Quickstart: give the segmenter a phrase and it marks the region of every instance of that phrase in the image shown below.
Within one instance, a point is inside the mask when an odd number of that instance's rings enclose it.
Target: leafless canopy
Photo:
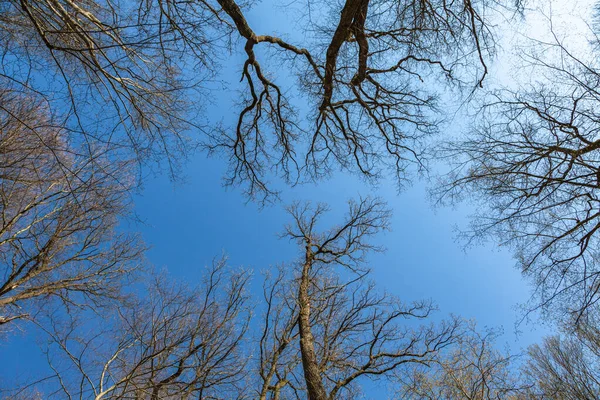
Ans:
[[[246,287],[249,274],[229,269],[224,258],[209,267],[199,288],[193,290],[172,282],[164,274],[151,277],[138,300],[122,303],[117,311],[110,310],[100,319],[89,320],[75,317],[61,323],[52,317],[52,326],[42,325],[50,339],[47,351],[48,359],[53,375],[37,383],[43,391],[45,398],[138,399],[238,399],[247,389],[244,384],[247,356],[242,352],[243,339],[248,327],[249,318]],[[31,389],[25,386],[21,391]]]
[[[232,0],[218,0],[219,6],[235,25],[235,29],[245,43],[246,60],[242,69],[242,80],[246,85],[241,111],[233,130],[224,130],[214,134],[208,148],[224,150],[232,162],[228,182],[247,184],[250,195],[269,194],[265,174],[274,169],[288,181],[294,183],[306,176],[313,178],[328,174],[332,166],[354,171],[368,178],[377,178],[384,169],[390,167],[401,181],[406,178],[405,169],[412,164],[422,165],[420,146],[425,137],[436,130],[437,122],[434,116],[436,94],[426,82],[426,77],[439,73],[454,81],[472,80],[471,88],[481,83],[488,71],[484,59],[494,49],[485,17],[490,1],[424,1],[348,0],[340,3],[308,1],[308,6],[320,9],[317,16],[311,15],[309,37],[304,44],[295,44],[282,38],[257,33],[249,24],[242,9]],[[264,70],[271,60],[261,60],[256,50],[262,46],[272,50],[272,57],[280,65],[290,66],[290,71],[298,76],[298,87],[286,89]],[[298,117],[299,111],[285,94],[291,91],[308,95],[309,110],[305,118]]]
[[[175,168],[178,155],[191,145],[185,131],[203,130],[210,136],[201,139],[211,150],[222,151],[232,167],[226,181],[245,185],[250,195],[264,196],[273,193],[266,180],[273,172],[291,183],[328,174],[332,167],[341,167],[374,179],[389,166],[402,181],[409,164],[423,165],[420,155],[423,138],[436,130],[436,91],[430,89],[441,81],[428,81],[428,76],[441,76],[473,88],[487,76],[486,57],[494,50],[487,19],[493,6],[501,7],[497,0],[401,0],[348,0],[340,3],[309,0],[308,7],[320,11],[310,15],[304,27],[305,44],[259,32],[247,22],[248,3],[231,0],[173,1],[55,0],[29,1],[4,0],[0,2],[0,43],[3,59],[0,69],[0,86],[43,96],[76,140],[122,151],[133,151],[138,161],[165,155]],[[216,77],[224,50],[238,48],[239,38],[246,57],[241,73],[243,85],[240,109],[234,112],[232,126],[207,128],[198,112],[204,97],[198,93],[208,80]],[[268,66],[276,66],[290,76],[299,76],[296,84],[267,72]],[[291,100],[295,93],[308,96],[308,112],[304,104]],[[271,51],[264,59],[260,46]]]
[[[367,279],[368,272],[364,264],[364,253],[374,248],[368,241],[369,237],[386,226],[388,213],[378,200],[364,199],[350,205],[350,211],[342,224],[324,232],[318,232],[318,221],[327,209],[323,206],[295,205],[289,210],[295,222],[288,227],[287,236],[298,241],[303,253],[301,259],[291,268],[282,267],[265,285],[266,312],[260,346],[259,381],[258,392],[261,399],[299,398],[320,399],[352,399],[360,393],[360,381],[366,378],[377,379],[389,376],[398,369],[414,363],[428,363],[439,350],[453,343],[460,324],[456,319],[438,326],[420,326],[409,320],[426,319],[434,308],[428,301],[406,305],[385,293],[379,293]]]
[[[454,169],[436,194],[444,200],[471,195],[483,206],[473,225],[473,236],[480,237],[492,232],[500,236],[502,243],[514,247],[522,273],[531,278],[536,288],[533,307],[555,305],[562,312],[581,314],[600,299],[599,237],[600,219],[600,134],[599,93],[600,70],[596,60],[570,51],[556,36],[551,43],[535,42],[523,56],[525,64],[539,77],[539,81],[517,91],[504,90],[494,94],[482,110],[478,123],[466,140],[450,144],[443,154],[453,160]],[[596,54],[598,39],[587,49]]]
[[[118,296],[120,283],[124,274],[136,268],[140,257],[141,247],[136,237],[117,233],[117,218],[126,212],[128,180],[123,173],[123,163],[106,164],[102,154],[95,154],[93,163],[86,154],[82,158],[68,142],[62,129],[55,126],[47,109],[32,99],[10,91],[0,91],[0,208],[0,325],[32,314],[36,300],[58,297],[67,302],[77,302],[84,297],[91,299]]]
[[[0,4],[0,46],[3,61],[0,70],[0,87],[42,97],[72,140],[114,152],[126,152],[141,162],[159,156],[166,157],[171,167],[176,167],[178,157],[188,144],[184,131],[202,124],[190,112],[199,108],[201,103],[196,96],[196,86],[212,74],[212,58],[216,49],[212,44],[215,24],[226,29],[220,22],[216,11],[203,2],[143,1],[80,1],[64,0],[24,1],[2,0]]]
[[[455,345],[438,354],[434,363],[427,367],[418,366],[406,373],[399,375],[400,386],[398,393],[400,399],[450,399],[491,400],[506,399],[510,400],[525,399],[525,393],[528,388],[519,378],[515,357],[509,354],[505,354],[498,350],[496,341],[499,332],[491,330],[483,333],[477,332],[476,328],[472,322],[467,329],[461,333]]]
[[[542,344],[532,346],[529,350],[529,358],[523,369],[526,381],[530,385],[529,396],[535,399],[551,399],[580,400],[600,397],[600,333],[597,322],[587,319],[580,323],[578,327],[561,335],[555,335],[545,338]]]

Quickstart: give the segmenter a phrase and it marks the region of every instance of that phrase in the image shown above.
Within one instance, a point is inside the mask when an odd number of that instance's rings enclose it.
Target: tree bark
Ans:
[[[359,68],[357,74],[353,80],[355,85],[363,81],[366,75],[366,67],[368,55],[368,43],[364,34],[364,25],[366,18],[369,0],[347,0],[341,12],[340,20],[332,38],[326,54],[326,58],[325,73],[323,81],[324,94],[321,108],[323,109],[330,105],[333,93],[333,78],[336,66],[338,54],[344,42],[348,40],[350,35],[354,34],[359,45]]]
[[[310,278],[310,273],[313,261],[310,244],[307,244],[305,259],[302,272],[298,295],[299,307],[299,320],[300,346],[303,368],[308,394],[308,400],[327,400],[327,395],[321,379],[321,376],[314,347],[314,338],[311,331],[310,316],[311,309],[309,292]]]

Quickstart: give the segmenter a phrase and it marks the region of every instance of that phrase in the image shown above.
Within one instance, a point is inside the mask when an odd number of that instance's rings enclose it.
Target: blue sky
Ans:
[[[323,226],[337,223],[343,217],[348,199],[368,195],[376,195],[386,200],[393,211],[391,230],[375,237],[374,241],[388,249],[384,254],[371,254],[369,259],[374,278],[380,287],[407,301],[430,298],[440,307],[440,315],[454,314],[476,319],[481,326],[504,326],[506,332],[504,339],[519,348],[537,340],[545,331],[532,325],[522,324],[518,344],[514,333],[514,325],[521,313],[514,307],[528,299],[529,292],[526,284],[514,266],[515,262],[507,251],[492,243],[467,249],[456,238],[456,227],[466,226],[469,206],[434,209],[426,198],[425,185],[417,184],[398,194],[394,183],[384,182],[374,188],[350,176],[340,174],[318,185],[307,185],[286,190],[279,205],[261,208],[250,202],[235,188],[224,189],[220,178],[225,166],[218,160],[208,160],[200,155],[189,164],[186,184],[174,185],[162,177],[148,181],[144,192],[136,198],[136,212],[145,221],[142,230],[145,239],[152,247],[148,254],[149,259],[157,268],[167,268],[173,276],[193,282],[199,275],[203,266],[225,251],[232,265],[250,268],[257,273],[278,263],[294,261],[298,254],[295,244],[278,237],[288,219],[283,207],[296,199],[328,203],[332,210],[323,221]]]

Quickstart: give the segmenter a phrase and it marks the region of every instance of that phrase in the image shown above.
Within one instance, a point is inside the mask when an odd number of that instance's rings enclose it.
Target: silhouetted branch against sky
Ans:
[[[108,308],[90,324],[89,315],[73,314],[59,318],[52,316],[38,325],[47,334],[44,349],[52,374],[42,381],[20,387],[4,388],[3,392],[12,397],[36,388],[45,389],[45,398],[59,399],[70,398],[112,399],[135,398],[154,400],[168,398],[179,399],[242,398],[247,389],[245,383],[248,354],[243,348],[250,318],[247,287],[249,276],[248,272],[231,268],[224,258],[215,260],[206,270],[202,281],[196,289],[174,281],[168,275],[152,273],[145,276],[142,293],[118,305],[117,310]]]
[[[118,219],[128,214],[130,181],[126,172],[127,162],[123,160],[111,164],[102,154],[94,155],[94,160],[76,153],[70,145],[62,127],[54,125],[47,108],[33,99],[10,91],[2,91],[0,95],[0,124],[2,128],[0,135],[0,277],[0,327],[20,318],[33,318],[37,303],[43,304],[56,297],[71,305],[120,296],[120,288],[125,277],[139,267],[144,247],[137,235],[118,232]]]
[[[461,334],[463,323],[458,317],[436,324],[420,323],[430,317],[435,308],[429,300],[406,304],[385,292],[378,291],[369,279],[369,270],[365,257],[366,253],[378,249],[370,243],[373,235],[386,228],[390,215],[384,202],[375,198],[364,198],[348,203],[348,211],[341,223],[323,231],[320,222],[329,209],[323,204],[296,203],[287,209],[293,222],[288,225],[284,236],[297,242],[300,251],[299,259],[289,265],[282,265],[265,281],[264,296],[266,303],[260,347],[258,393],[260,399],[305,398],[319,400],[357,397],[364,381],[388,378],[403,369],[416,364],[428,365],[440,351],[456,342]]]
[[[494,2],[478,1],[442,2],[349,0],[342,3],[317,3],[322,9],[319,16],[305,30],[309,33],[301,44],[260,32],[260,26],[250,26],[241,8],[234,1],[224,0],[217,3],[234,23],[247,57],[242,70],[242,79],[246,84],[242,109],[233,130],[223,130],[211,135],[210,150],[222,149],[232,162],[227,182],[244,184],[251,196],[269,194],[265,174],[274,168],[290,183],[327,176],[337,168],[356,172],[369,179],[378,179],[385,170],[391,171],[401,183],[407,179],[407,168],[412,165],[419,169],[425,166],[421,147],[425,138],[436,132],[440,117],[436,114],[437,94],[427,82],[432,75],[443,76],[447,81],[465,85],[470,89],[481,85],[488,72],[487,59],[494,51],[494,41],[487,17]],[[297,108],[287,97],[289,82],[277,82],[265,69],[273,60],[261,59],[255,49],[265,46],[279,49],[282,65],[293,67],[298,78],[296,90],[306,94],[308,112],[304,118],[299,118]]]
[[[252,198],[265,199],[276,192],[268,183],[269,176],[278,175],[290,184],[326,176],[338,167],[377,180],[387,169],[401,182],[407,180],[410,165],[420,169],[427,163],[422,156],[423,139],[436,132],[441,116],[436,108],[439,88],[443,81],[474,90],[489,74],[488,63],[495,50],[490,17],[504,6],[496,0],[422,1],[349,0],[341,3],[313,3],[321,9],[309,19],[310,23],[278,37],[247,21],[248,3],[229,0],[186,2],[159,0],[141,2],[91,1],[26,1],[3,1],[0,31],[4,54],[0,85],[42,97],[78,142],[128,152],[141,164],[151,160],[164,160],[175,177],[182,157],[199,142],[229,159],[230,169],[225,182],[242,185]],[[240,109],[233,107],[223,127],[201,113],[208,95],[205,89],[219,79],[220,64],[231,62],[227,50],[237,53],[243,49],[245,60],[239,72],[242,84]],[[298,80],[278,78],[267,68],[276,65]],[[299,92],[306,101],[300,103],[289,95]],[[273,49],[268,56],[258,48]],[[303,37],[298,43],[286,36]]]
[[[398,379],[401,383],[398,387],[398,397],[404,399],[457,399],[461,398],[479,400],[508,399],[512,400],[525,399],[524,394],[531,389],[531,385],[524,383],[518,373],[519,356],[498,350],[496,340],[502,332],[494,330],[478,330],[472,321],[466,324],[466,328],[459,337],[455,346],[451,346],[438,353],[430,365],[416,365],[398,375]]]
[[[600,146],[598,118],[598,83],[600,77],[596,58],[598,42],[597,27],[592,24],[585,26],[585,31],[564,33],[550,14],[545,20],[550,36],[548,40],[530,39],[520,51],[521,70],[539,77],[519,87],[501,88],[489,93],[468,134],[461,140],[444,144],[439,156],[450,158],[453,169],[434,190],[438,199],[447,200],[469,197],[475,200],[480,207],[469,236],[482,238],[491,233],[513,249],[523,274],[531,280],[536,290],[528,310],[541,309],[557,313],[559,321],[564,319],[564,314],[576,314],[575,322],[589,308],[594,308],[599,298],[598,236],[599,210],[598,189],[600,182],[598,150]],[[572,38],[577,34],[588,39],[587,46]]]

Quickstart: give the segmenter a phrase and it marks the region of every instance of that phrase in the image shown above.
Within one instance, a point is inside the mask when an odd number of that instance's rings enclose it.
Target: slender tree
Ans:
[[[426,319],[434,309],[430,302],[404,304],[386,293],[379,293],[368,279],[368,269],[364,262],[366,253],[377,248],[368,242],[369,237],[387,226],[388,213],[380,201],[371,198],[350,203],[348,216],[341,224],[325,231],[318,231],[318,221],[328,209],[322,205],[296,204],[289,209],[294,221],[287,229],[286,236],[298,242],[303,254],[292,268],[283,269],[266,284],[267,310],[261,344],[259,392],[262,399],[292,398],[308,398],[312,400],[353,398],[360,393],[360,381],[386,377],[407,365],[430,362],[436,353],[454,342],[461,323],[455,319],[437,326],[412,324],[405,321]]]

